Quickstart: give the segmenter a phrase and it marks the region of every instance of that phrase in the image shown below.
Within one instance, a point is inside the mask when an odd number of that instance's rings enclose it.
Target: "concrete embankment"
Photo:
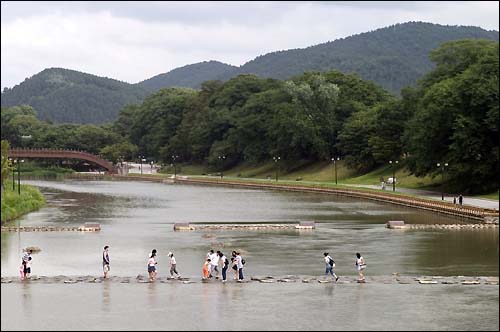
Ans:
[[[113,175],[102,176],[72,175],[71,178],[89,178],[102,179],[133,180],[147,181],[165,183],[212,185],[261,189],[265,189],[319,193],[366,199],[426,210],[471,219],[482,222],[492,219],[498,221],[499,215],[499,211],[495,209],[488,209],[466,205],[462,206],[447,202],[400,194],[396,195],[384,192],[370,191],[351,188],[327,188],[302,185],[277,184],[243,181],[232,181],[216,179],[197,179],[184,176],[178,176],[175,180],[171,178],[134,175],[121,176]]]
[[[471,223],[465,224],[407,224],[403,221],[388,221],[385,226],[390,229],[415,230],[471,230],[492,229],[499,228],[498,221],[494,222],[488,222],[469,224]]]
[[[495,276],[482,276],[478,277],[460,276],[403,276],[393,272],[392,276],[368,276],[364,279],[366,284],[375,284],[379,283],[388,284],[411,284],[430,285],[434,284],[457,285],[499,285],[499,278]],[[103,277],[88,276],[69,276],[60,275],[56,276],[33,276],[29,279],[23,281],[18,277],[1,277],[1,283],[30,283],[53,284],[100,283],[149,283],[148,276],[144,275],[130,276],[112,276],[107,279],[103,279]],[[340,276],[340,279],[336,282],[331,278],[311,276],[287,275],[285,276],[253,276],[241,282],[229,278],[226,284],[253,283],[292,283],[315,284],[331,283],[340,285],[358,283],[357,276]],[[209,284],[216,284],[221,282],[220,280],[210,279],[201,279],[200,277],[188,278],[178,278],[158,277],[155,282],[159,283],[182,284],[204,283]]]

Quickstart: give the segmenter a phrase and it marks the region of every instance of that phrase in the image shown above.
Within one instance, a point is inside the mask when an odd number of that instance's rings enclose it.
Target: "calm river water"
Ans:
[[[66,275],[101,275],[101,252],[104,245],[110,245],[111,274],[119,276],[146,275],[147,254],[154,248],[158,250],[158,272],[162,277],[168,273],[167,252],[174,251],[179,272],[184,276],[199,279],[204,256],[210,248],[228,253],[234,248],[240,249],[246,261],[245,275],[320,275],[324,273],[323,252],[328,250],[335,260],[338,275],[356,275],[354,263],[356,251],[367,259],[367,276],[390,276],[394,271],[404,275],[428,275],[499,276],[499,230],[423,231],[401,231],[385,229],[387,220],[403,220],[408,223],[460,223],[464,220],[414,209],[368,201],[317,194],[139,182],[66,180],[61,182],[30,181],[42,189],[47,198],[48,206],[17,221],[22,225],[80,225],[86,222],[100,222],[102,231],[94,233],[68,232],[1,233],[1,277],[16,276],[23,247],[34,246],[41,248],[41,252],[33,256],[33,274],[49,276]],[[227,284],[77,284],[2,284],[2,329],[57,330],[125,330],[129,329],[206,330],[277,330],[290,329],[409,330],[474,329],[499,330],[498,286],[420,285],[359,284],[236,284],[231,281]],[[311,231],[207,231],[173,232],[173,222],[221,223],[296,222],[306,220],[316,221],[316,229]]]

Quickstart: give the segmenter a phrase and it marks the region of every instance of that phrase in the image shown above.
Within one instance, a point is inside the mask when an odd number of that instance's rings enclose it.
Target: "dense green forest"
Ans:
[[[96,76],[62,68],[50,68],[37,74],[11,89],[6,89],[2,92],[1,99],[2,107],[14,106],[24,104],[29,105],[36,109],[39,119],[60,123],[101,123],[115,121],[121,108],[128,104],[142,103],[148,92],[141,87],[111,79]]]
[[[1,98],[1,107],[6,107],[27,104],[36,109],[39,119],[62,123],[102,123],[116,121],[119,112],[125,105],[142,103],[147,95],[164,87],[187,87],[200,89],[203,82],[214,80],[226,81],[241,74],[253,74],[263,78],[288,79],[308,71],[317,71],[321,72],[335,70],[345,73],[357,73],[361,78],[374,82],[399,97],[402,88],[415,85],[418,79],[434,68],[428,53],[444,42],[463,38],[499,40],[498,31],[487,31],[477,27],[447,26],[417,22],[411,22],[392,26],[306,48],[275,52],[260,56],[238,68],[215,61],[209,61],[177,68],[167,73],[158,75],[136,84],[131,84],[65,69],[48,69],[3,92]]]
[[[114,123],[100,126],[84,125],[52,124],[37,120],[35,110],[28,106],[5,108],[1,111],[2,137],[13,146],[81,149],[100,154],[115,162],[122,157],[129,159],[142,155],[149,159],[171,164],[173,156],[185,163],[204,164],[216,169],[232,167],[242,162],[257,163],[271,160],[279,155],[283,168],[293,169],[298,163],[319,161],[341,156],[350,167],[365,171],[387,164],[388,160],[397,160],[418,176],[438,174],[441,170],[436,163],[448,163],[447,180],[450,186],[466,192],[486,192],[498,189],[499,135],[499,43],[486,40],[463,40],[446,43],[430,53],[436,67],[421,79],[416,87],[403,89],[401,97],[397,97],[372,82],[364,80],[355,74],[345,74],[338,71],[305,73],[290,80],[265,79],[254,75],[240,75],[227,81],[208,81],[203,83],[200,90],[184,88],[165,88],[147,97],[142,104],[125,106]]]

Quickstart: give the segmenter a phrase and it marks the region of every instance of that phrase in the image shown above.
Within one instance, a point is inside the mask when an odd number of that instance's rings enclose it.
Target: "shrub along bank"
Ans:
[[[2,224],[15,219],[27,213],[37,210],[45,205],[45,198],[37,188],[25,185],[21,185],[21,195],[18,194],[17,185],[13,192],[12,187],[6,186],[2,192],[1,199],[1,222]]]

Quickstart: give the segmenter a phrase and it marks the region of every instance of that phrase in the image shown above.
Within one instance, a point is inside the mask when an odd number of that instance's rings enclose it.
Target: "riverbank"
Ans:
[[[21,185],[20,195],[19,196],[17,186],[13,189],[9,186],[7,186],[2,193],[1,200],[1,221],[2,225],[18,218],[30,212],[37,210],[45,205],[45,199],[38,188],[26,185]]]

